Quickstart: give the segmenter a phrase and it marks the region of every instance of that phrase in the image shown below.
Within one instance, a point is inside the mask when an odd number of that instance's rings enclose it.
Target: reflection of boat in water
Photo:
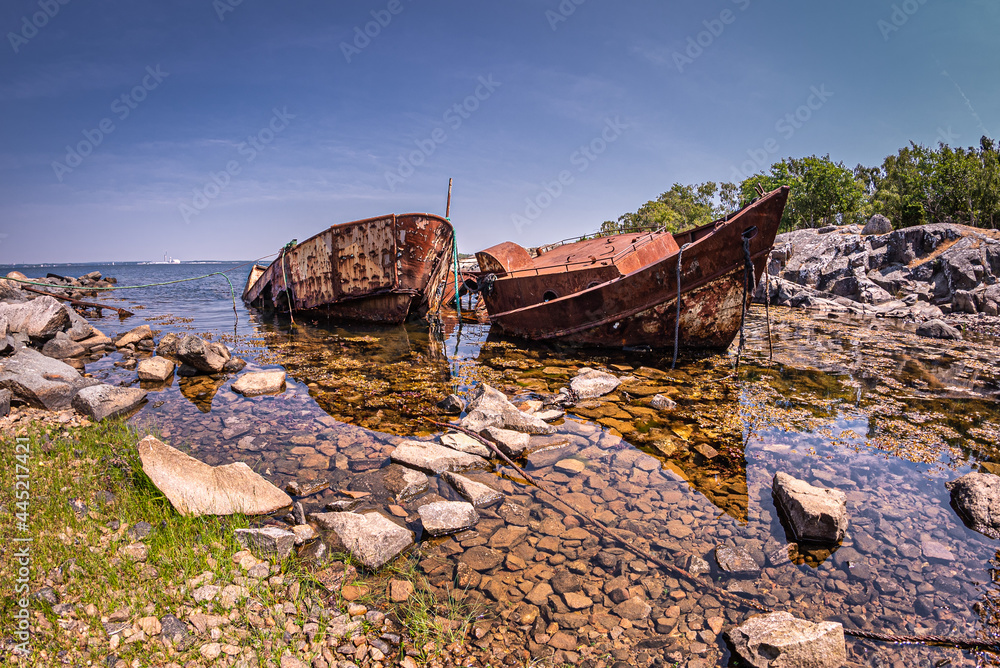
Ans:
[[[686,348],[727,348],[740,328],[747,261],[754,266],[746,298],[749,302],[774,240],[790,189],[786,186],[767,194],[737,212],[705,226],[674,235],[662,229],[651,232],[614,235],[539,248],[536,258],[516,243],[506,242],[476,253],[480,269],[485,275],[479,284],[492,322],[506,334],[534,340],[557,340],[579,345],[668,347],[674,344],[678,298],[680,303],[679,345]]]
[[[281,312],[306,312],[338,319],[394,324],[421,317],[436,307],[434,289],[441,281],[450,264],[454,233],[449,221],[436,215],[412,213],[399,215],[395,214],[335,225],[301,243],[291,242],[269,266],[254,265],[248,277],[242,298],[251,306]]]

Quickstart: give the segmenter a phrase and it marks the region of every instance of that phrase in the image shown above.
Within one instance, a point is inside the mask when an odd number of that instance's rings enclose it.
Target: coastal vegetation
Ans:
[[[676,183],[667,191],[614,221],[604,221],[601,233],[663,227],[674,232],[712,222],[755,198],[759,186],[766,192],[785,184],[791,187],[790,197],[783,216],[780,231],[863,222],[876,213],[887,216],[895,228],[940,222],[996,229],[1000,224],[1000,151],[994,139],[983,136],[977,146],[962,148],[940,143],[933,148],[911,142],[876,166],[857,165],[852,169],[828,156],[787,157],[737,184],[708,182],[690,185]]]

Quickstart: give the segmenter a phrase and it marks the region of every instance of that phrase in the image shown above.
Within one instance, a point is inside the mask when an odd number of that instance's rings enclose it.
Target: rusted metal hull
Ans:
[[[505,334],[536,340],[556,340],[578,345],[608,347],[645,346],[656,348],[673,346],[678,296],[677,273],[679,255],[681,272],[679,346],[683,348],[722,349],[728,347],[738,333],[743,305],[745,258],[742,235],[747,231],[754,275],[746,298],[749,302],[773,244],[788,195],[788,187],[781,187],[725,219],[682,234],[619,235],[558,247],[528,262],[506,244],[479,253],[480,265],[489,267],[498,277],[483,294],[492,322]],[[680,254],[679,246],[690,245]]]
[[[447,272],[454,240],[453,228],[447,220],[436,215],[414,213],[377,217],[333,226],[299,244],[282,250],[278,258],[267,267],[256,266],[251,269],[243,295],[243,300],[251,306],[271,311],[301,313],[335,319],[394,324],[421,317],[434,306],[434,288]]]

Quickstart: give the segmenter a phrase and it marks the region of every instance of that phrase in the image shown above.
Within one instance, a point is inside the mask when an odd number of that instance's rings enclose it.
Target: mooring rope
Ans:
[[[681,263],[683,254],[686,249],[691,246],[691,243],[686,243],[679,249],[676,268],[677,298],[675,324],[673,357],[671,369],[675,368],[678,355],[679,341],[679,334],[681,314]]]
[[[749,286],[754,270],[749,246],[750,244],[750,239],[745,232],[743,236],[744,268],[744,273],[743,290],[741,308],[741,317],[739,335],[739,341],[735,363],[735,369],[738,370],[741,356],[745,345],[745,323],[747,307],[747,297]]]
[[[556,491],[549,490],[515,463],[493,443],[473,431],[454,424],[437,422],[425,417],[426,421],[436,426],[461,432],[487,446],[528,483],[552,499],[550,503],[560,508],[565,513],[581,520],[637,556],[650,561],[667,571],[675,574],[698,586],[703,587],[719,598],[766,613],[772,613],[777,611],[766,605],[725,590],[692,574],[688,571],[647,552],[635,545],[633,541],[622,535],[596,518],[578,511],[561,499]],[[844,633],[854,637],[885,642],[930,644],[969,649],[1000,651],[1000,638],[991,640],[933,635],[901,635],[844,628]],[[647,540],[651,540],[648,536],[642,535]]]

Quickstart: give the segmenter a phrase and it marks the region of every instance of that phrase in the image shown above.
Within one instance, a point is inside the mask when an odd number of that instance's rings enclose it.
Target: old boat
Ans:
[[[492,323],[505,334],[535,340],[559,341],[582,346],[666,348],[674,346],[678,310],[680,314],[677,340],[680,348],[726,349],[739,331],[744,306],[748,304],[775,238],[790,189],[785,186],[763,195],[752,203],[718,221],[675,235],[663,230],[591,238],[539,248],[535,255],[515,243],[505,242],[476,253],[482,275],[478,283]],[[752,277],[747,272],[748,261],[752,266]]]
[[[435,308],[436,289],[449,269],[455,230],[447,219],[433,214],[410,213],[388,215],[335,225],[300,243],[291,242],[269,266],[254,265],[248,277],[242,298],[248,305],[265,310],[296,314],[300,312],[337,319],[392,324],[423,316]]]

